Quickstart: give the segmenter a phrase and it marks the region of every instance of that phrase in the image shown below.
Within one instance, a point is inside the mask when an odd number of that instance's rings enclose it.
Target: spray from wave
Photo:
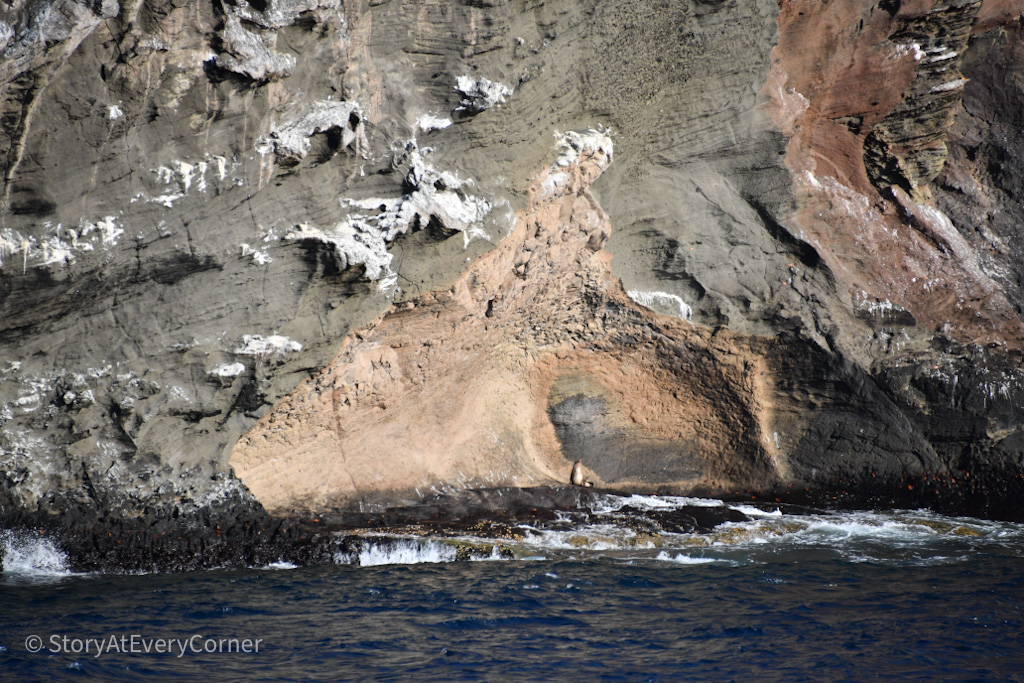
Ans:
[[[50,578],[70,575],[67,564],[67,556],[50,539],[28,530],[0,530],[0,564],[4,576],[31,578]]]
[[[812,510],[687,497],[602,494],[593,499],[586,510],[560,510],[550,522],[517,525],[509,539],[467,537],[431,538],[407,536],[345,537],[347,547],[335,554],[335,563],[363,566],[452,562],[462,560],[499,559],[514,560],[602,559],[632,563],[668,563],[679,566],[706,564],[771,564],[781,551],[812,557],[829,557],[842,562],[914,565],[953,563],[976,553],[994,552],[1024,555],[1024,526],[969,518],[952,518],[925,511],[894,511],[884,512]],[[679,521],[702,510],[714,509],[728,519],[710,529],[686,530]]]

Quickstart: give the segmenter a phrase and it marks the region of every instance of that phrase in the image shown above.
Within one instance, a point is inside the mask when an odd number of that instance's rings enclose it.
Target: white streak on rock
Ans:
[[[664,306],[670,309],[675,308],[678,310],[678,317],[688,321],[692,318],[692,308],[682,300],[682,298],[676,295],[659,291],[650,291],[628,290],[627,294],[631,300],[647,308],[652,308],[656,305]]]
[[[452,125],[452,119],[445,117],[440,117],[429,114],[425,114],[417,120],[416,127],[423,132],[430,132],[444,129]]]
[[[207,374],[223,378],[234,377],[244,373],[247,368],[243,363],[237,362],[235,363],[218,365]]]
[[[602,166],[610,164],[613,159],[613,144],[611,138],[612,130],[599,128],[582,132],[570,131],[563,133],[555,131],[556,145],[560,155],[554,166],[563,168],[575,163],[582,155],[606,157]]]
[[[186,195],[191,188],[191,186],[193,181],[194,165],[181,161],[177,161],[178,171],[181,178],[184,191]]]
[[[148,201],[156,203],[168,208],[173,208],[173,203],[185,196],[183,193],[167,193],[165,194],[150,198]]]
[[[7,46],[7,45],[14,36],[14,32],[11,26],[5,22],[0,21],[0,51]]]
[[[928,91],[931,93],[945,92],[960,89],[969,81],[965,78],[960,78],[955,80],[949,81],[933,87]]]
[[[927,51],[927,58],[925,59],[925,63],[933,63],[950,60],[958,56],[958,52],[942,45],[938,47]]]
[[[358,103],[351,102],[317,101],[299,119],[283,125],[265,137],[260,137],[254,147],[259,154],[265,155],[273,151],[279,159],[296,162],[306,157],[311,147],[310,138],[315,134],[335,129],[339,130],[342,136],[341,147],[348,147],[357,142],[362,116]],[[355,113],[358,122],[353,125],[352,118]]]
[[[194,185],[199,192],[206,192],[208,186],[207,173],[211,170],[211,166],[216,167],[216,178],[222,182],[228,177],[228,161],[223,155],[208,155],[203,159],[192,162],[173,160],[167,165],[162,165],[150,171],[155,177],[153,183],[176,186],[154,197],[141,193],[131,200],[133,204],[138,199],[144,199],[148,202],[160,204],[168,208],[173,208],[174,202],[186,197]]]
[[[371,280],[379,280],[393,275],[390,266],[393,257],[387,250],[384,231],[359,219],[346,219],[328,230],[321,230],[307,223],[300,224],[292,231],[285,235],[285,239],[294,240],[314,240],[327,244],[333,245],[339,268],[343,270],[353,265],[364,265],[366,277]]]
[[[343,7],[343,0],[267,0],[262,11],[247,3],[240,3],[231,7],[230,11],[240,18],[267,29],[277,29],[292,25],[304,13],[326,10],[341,11]]]
[[[60,265],[65,266],[76,257],[71,246],[61,240],[59,234],[41,242],[39,246],[43,253],[41,259],[37,265],[43,266],[52,265]]]
[[[456,111],[464,111],[471,114],[475,114],[491,108],[505,102],[506,98],[513,94],[513,89],[499,82],[491,81],[485,78],[474,79],[469,76],[464,75],[457,78],[455,90],[462,95],[462,100]]]
[[[217,167],[218,177],[220,181],[224,181],[226,177],[226,173],[227,169],[226,164],[226,157],[218,155],[214,155],[210,158],[212,158],[216,164]]]
[[[547,175],[542,184],[543,194],[544,198],[552,198],[561,193],[568,184],[570,179],[569,175],[564,172],[554,172]]]
[[[489,238],[479,225],[492,211],[492,204],[485,199],[465,192],[472,183],[455,174],[436,170],[425,161],[421,152],[410,142],[404,159],[410,163],[405,182],[412,190],[399,198],[342,199],[342,205],[352,210],[350,215],[330,229],[321,229],[304,222],[284,236],[290,240],[314,240],[333,245],[340,269],[363,264],[368,280],[381,281],[380,290],[387,291],[398,281],[391,269],[392,256],[387,250],[387,244],[413,229],[425,227],[434,220],[448,233],[463,232],[466,247],[475,238]]]
[[[105,244],[116,246],[118,237],[124,233],[124,230],[118,227],[115,222],[116,216],[106,216],[105,218],[96,222],[94,227],[100,230],[102,241]]]
[[[77,229],[62,229],[62,225],[58,224],[53,235],[43,238],[22,235],[9,229],[0,232],[0,267],[2,267],[4,257],[18,253],[22,254],[23,272],[27,270],[27,265],[31,257],[35,266],[61,265],[65,266],[76,258],[77,253],[93,251],[98,247],[108,248],[117,246],[117,240],[125,231],[117,225],[115,216],[107,216],[94,222],[82,218]],[[43,227],[49,227],[48,223]]]
[[[273,335],[266,337],[259,335],[243,335],[241,346],[235,349],[234,353],[240,355],[247,355],[265,357],[275,353],[299,352],[302,348],[302,344],[294,341],[285,336]]]
[[[213,60],[217,66],[248,77],[256,81],[263,81],[289,76],[295,68],[296,60],[293,55],[274,52],[272,48],[276,42],[276,31],[264,36],[251,32],[242,26],[240,19],[229,13],[225,18],[225,26],[220,34],[225,52],[216,56]]]
[[[918,43],[911,43],[896,45],[894,55],[890,58],[898,59],[908,54],[913,56],[914,61],[920,61],[926,54]]]
[[[7,228],[3,233],[0,233],[0,267],[2,267],[4,258],[15,254],[23,249],[24,242],[20,235],[16,237],[14,232]]]
[[[242,256],[252,256],[252,261],[259,265],[266,265],[272,262],[273,260],[263,249],[255,249],[245,242],[240,245],[242,252]]]

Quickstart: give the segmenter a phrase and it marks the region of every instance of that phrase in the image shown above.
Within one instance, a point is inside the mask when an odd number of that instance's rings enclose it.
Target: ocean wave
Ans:
[[[364,567],[388,565],[452,562],[457,559],[456,547],[437,541],[418,539],[410,539],[397,538],[380,541],[367,542],[355,552],[335,554],[335,564],[349,564]]]
[[[674,555],[663,551],[652,559],[659,561],[685,565],[718,564],[724,564],[732,566],[738,566],[742,563],[730,559],[719,557],[696,556],[679,553]]]
[[[802,556],[858,563],[869,562],[904,565],[946,564],[975,553],[992,552],[1024,556],[1024,526],[986,520],[948,517],[924,510],[870,511],[795,510],[781,506],[762,506],[676,496],[621,496],[602,494],[586,514],[571,510],[557,511],[552,521],[513,525],[509,538],[394,536],[347,537],[347,546],[335,556],[336,563],[363,566],[403,564],[443,563],[466,560],[544,560],[600,558],[618,562],[649,562],[685,564],[770,564],[775,556],[793,551]],[[686,516],[696,500],[702,508],[727,507],[736,521],[723,522],[712,528],[686,532]],[[673,517],[672,510],[679,510],[683,515]]]
[[[721,507],[726,504],[722,501],[717,499],[679,496],[659,496],[634,494],[630,496],[623,496],[612,494],[602,494],[596,497],[589,510],[596,514],[606,514],[616,512],[628,507],[638,510],[674,510],[689,507]]]
[[[783,515],[782,511],[777,508],[771,511],[763,510],[750,505],[729,505],[731,509],[751,517],[778,517]]]
[[[29,530],[0,530],[0,557],[2,557],[2,572],[4,576],[45,579],[56,578],[73,575],[68,568],[68,560],[66,554],[49,539]]]
[[[509,559],[513,556],[503,545],[474,538],[433,539],[418,537],[388,536],[377,536],[349,540],[349,547],[341,549],[334,555],[334,564],[365,567],[391,565],[406,565],[453,562],[458,561],[487,561]]]

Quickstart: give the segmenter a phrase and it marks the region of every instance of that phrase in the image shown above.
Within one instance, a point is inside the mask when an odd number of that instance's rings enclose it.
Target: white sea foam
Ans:
[[[285,561],[278,561],[269,564],[265,567],[266,569],[279,570],[287,570],[294,569],[298,568],[298,565]]]
[[[734,561],[722,558],[695,556],[679,553],[674,555],[663,551],[658,554],[654,559],[659,561],[670,562],[677,564],[690,565],[713,564],[724,564],[735,565],[740,564]]]
[[[510,549],[519,560],[575,560],[589,556],[630,563],[673,563],[679,565],[725,565],[768,564],[777,561],[780,552],[794,553],[813,561],[824,559],[901,566],[919,566],[954,563],[977,553],[1024,555],[1024,525],[968,518],[953,518],[925,511],[825,511],[791,515],[782,507],[678,496],[597,495],[589,510],[559,510],[551,522],[516,526],[522,540],[512,541],[477,538],[441,539],[402,537],[366,539],[353,551],[338,554],[336,562],[364,566],[450,562],[462,559],[461,544],[476,548],[474,559],[497,560],[506,558]],[[711,529],[688,533],[660,531],[658,521],[668,512],[695,507],[741,512],[751,520],[723,523]]]
[[[722,524],[709,532],[689,535],[683,545],[701,545],[709,553],[752,561],[770,561],[776,552],[783,549],[806,551],[817,557],[823,554],[848,562],[866,562],[902,566],[918,566],[951,563],[976,552],[1021,553],[1024,526],[966,518],[951,518],[924,511],[866,512],[847,511],[800,515],[786,514],[763,516],[748,522]]]
[[[934,536],[937,532],[926,526],[909,524],[888,520],[839,520],[821,519],[811,523],[807,528],[794,535],[799,539],[805,538],[812,541],[850,539],[885,539],[890,541],[901,540],[911,540],[923,536]]]
[[[437,541],[417,539],[395,539],[394,541],[384,544],[371,543],[362,548],[356,557],[342,555],[335,558],[337,564],[355,564],[359,566],[373,566],[403,564],[442,563],[455,561],[457,552],[455,546]]]
[[[724,505],[723,501],[715,499],[679,496],[648,496],[636,494],[629,496],[620,496],[612,494],[605,494],[596,496],[592,511],[597,514],[605,514],[618,511],[627,506],[641,510],[656,510],[677,509],[683,507],[720,507]]]
[[[0,534],[0,554],[2,554],[2,564],[3,574],[36,578],[56,577],[70,575],[67,565],[67,556],[50,539],[27,530],[23,531],[2,530]]]
[[[782,516],[781,510],[777,509],[773,511],[765,511],[749,505],[731,505],[730,508],[751,517],[778,517]]]
[[[641,536],[631,529],[613,524],[590,524],[567,530],[553,529],[543,529],[524,526],[519,527],[526,533],[521,545],[535,553],[543,554],[551,551],[613,551],[647,549],[655,549],[660,543],[660,539],[653,536]]]

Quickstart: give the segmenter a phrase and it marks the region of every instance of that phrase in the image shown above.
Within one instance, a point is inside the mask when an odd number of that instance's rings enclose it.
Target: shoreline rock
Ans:
[[[795,490],[791,487],[769,491],[739,491],[712,496],[724,505],[678,505],[666,510],[629,508],[629,496],[703,496],[711,492],[664,489],[606,490],[572,487],[490,488],[441,494],[414,504],[398,501],[297,515],[269,516],[256,504],[239,501],[185,514],[163,511],[132,518],[113,518],[81,507],[66,515],[0,513],[0,532],[24,533],[50,542],[65,558],[66,571],[110,573],[172,572],[265,567],[281,563],[298,566],[350,564],[363,552],[384,552],[412,538],[450,550],[451,559],[517,559],[511,545],[523,539],[524,530],[573,530],[608,522],[595,503],[610,494],[628,501],[614,512],[615,524],[634,531],[638,543],[656,542],[659,533],[708,533],[725,522],[749,522],[751,517],[730,507],[736,504],[756,505],[767,512],[777,510],[796,517],[830,511],[928,509],[944,514],[1024,522],[1024,509],[1009,502],[1024,494],[1023,479],[961,475],[951,480],[907,476],[903,485],[886,490],[851,482],[836,482],[836,488]]]
[[[1023,133],[1024,38],[1019,0],[819,3],[812,0],[733,2],[549,2],[527,12],[514,3],[300,0],[117,4],[35,0],[0,8],[0,358],[0,506],[4,517],[71,529],[76,516],[133,535],[150,523],[168,535],[191,524],[216,557],[233,557],[216,526],[260,557],[278,554],[278,541],[249,538],[261,511],[423,499],[436,490],[564,482],[571,461],[583,457],[598,486],[767,493],[805,490],[823,503],[852,498],[1012,516],[1024,463],[1024,330]],[[316,555],[280,530],[281,546]],[[88,536],[94,553],[119,544]]]

